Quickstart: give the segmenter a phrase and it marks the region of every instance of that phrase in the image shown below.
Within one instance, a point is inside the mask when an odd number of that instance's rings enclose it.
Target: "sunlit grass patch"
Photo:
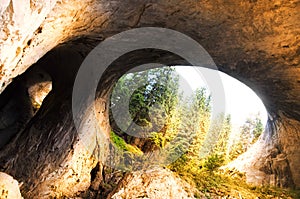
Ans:
[[[113,144],[119,149],[123,151],[126,151],[136,155],[141,155],[144,153],[137,147],[126,143],[124,139],[119,136],[112,131],[110,133],[110,137]]]

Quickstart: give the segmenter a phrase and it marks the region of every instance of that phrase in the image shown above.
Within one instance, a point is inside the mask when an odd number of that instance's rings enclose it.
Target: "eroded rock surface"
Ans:
[[[300,94],[300,37],[300,4],[298,0],[258,1],[218,0],[207,1],[183,0],[166,1],[162,0],[128,0],[104,1],[88,0],[54,1],[25,1],[21,3],[14,0],[4,0],[0,6],[1,19],[0,24],[0,91],[4,90],[14,77],[19,75],[57,45],[64,43],[68,50],[50,53],[40,64],[46,65],[54,84],[54,90],[46,100],[45,104],[15,142],[0,155],[0,168],[24,182],[23,191],[30,199],[38,193],[42,196],[73,195],[88,187],[89,173],[96,164],[97,159],[93,159],[93,150],[97,145],[93,142],[88,143],[88,153],[81,152],[80,138],[74,124],[71,112],[71,96],[73,79],[80,64],[86,54],[85,48],[92,49],[97,43],[110,36],[128,29],[150,26],[168,28],[179,31],[193,38],[207,50],[216,63],[220,70],[242,81],[254,90],[262,99],[270,115],[270,125],[275,127],[265,133],[261,146],[253,149],[262,151],[245,157],[251,157],[245,162],[247,175],[256,182],[269,182],[281,186],[293,186],[300,187]],[[104,80],[100,82],[99,89],[104,95],[99,94],[99,122],[104,134],[109,132],[107,106],[107,97],[114,82],[127,70],[142,63],[162,62],[167,65],[183,64],[181,59],[165,60],[170,57],[160,52],[153,56],[149,56],[149,51],[141,51],[126,59],[128,63],[120,62],[112,65]],[[88,124],[81,133],[81,137],[93,137],[97,129],[89,129]],[[72,177],[61,191],[55,188],[56,183],[63,181],[68,176]],[[68,46],[70,40],[83,45]],[[75,164],[75,172],[69,167],[70,163]],[[260,177],[251,178],[251,173]],[[279,151],[273,156],[274,149]],[[76,181],[76,189],[72,189]]]
[[[162,198],[170,199],[174,198],[182,198],[189,199],[194,198],[193,188],[188,184],[184,181],[177,177],[170,171],[165,169],[159,168],[155,168],[147,170],[137,171],[125,176],[121,182],[116,190],[108,198],[116,199],[120,199],[149,198],[149,199]]]
[[[23,199],[20,192],[18,181],[14,179],[14,178],[7,174],[2,172],[0,172],[0,198],[3,199],[7,198],[8,199]]]
[[[300,164],[298,156],[295,154],[300,154],[298,144],[300,140],[297,134],[299,126],[297,121],[285,118],[287,119],[278,122],[272,127],[276,127],[277,134],[265,133],[249,150],[227,166],[227,168],[233,169],[237,169],[242,172],[245,172],[248,182],[257,185],[271,185],[281,187],[294,187],[298,185],[300,178],[298,169],[294,166]],[[275,129],[271,129],[270,123],[266,131],[274,132]],[[278,138],[281,135],[285,135],[284,137]],[[289,128],[285,128],[288,124]],[[283,148],[284,145],[287,148]]]

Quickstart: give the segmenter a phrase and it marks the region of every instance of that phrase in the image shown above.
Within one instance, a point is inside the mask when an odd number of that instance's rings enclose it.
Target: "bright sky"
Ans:
[[[260,112],[263,124],[266,124],[267,118],[267,113],[263,104],[259,97],[247,86],[239,81],[229,76],[224,73],[200,67],[176,66],[175,68],[177,73],[180,75],[180,83],[183,91],[188,94],[193,90],[200,87],[204,87],[208,89],[213,98],[224,98],[219,94],[222,93],[219,89],[215,89],[216,86],[211,79],[221,79],[224,89],[225,97],[225,112],[228,114],[231,114],[232,123],[235,128],[242,125],[248,117],[257,113]],[[213,107],[214,105],[214,101],[212,101]],[[220,109],[218,112],[224,111]]]

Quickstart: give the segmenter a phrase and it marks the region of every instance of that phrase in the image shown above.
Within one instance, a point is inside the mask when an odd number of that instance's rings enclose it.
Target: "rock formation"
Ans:
[[[17,181],[7,174],[0,172],[0,198],[7,198],[22,199],[22,197],[19,189],[19,185]]]
[[[96,96],[96,105],[100,126],[104,133],[98,138],[88,119],[89,105],[83,110],[81,131],[77,132],[73,120],[71,110],[72,86],[77,70],[84,58],[91,49],[106,38],[128,29],[151,26],[169,28],[183,33],[199,42],[209,53],[220,70],[240,80],[253,89],[261,98],[269,113],[269,127],[259,141],[261,152],[251,156],[247,153],[239,161],[246,161],[246,165],[239,167],[249,175],[256,174],[254,182],[272,182],[279,186],[291,186],[300,187],[300,73],[299,65],[300,61],[300,2],[296,0],[265,1],[261,0],[238,1],[234,0],[226,1],[214,0],[210,1],[180,0],[169,1],[161,0],[122,0],[110,1],[82,0],[60,1],[53,0],[45,1],[38,0],[30,1],[4,0],[0,6],[0,51],[1,91],[10,87],[12,80],[34,64],[39,65],[50,75],[53,82],[52,90],[35,116],[18,135],[17,139],[0,152],[0,168],[23,183],[21,190],[25,198],[44,198],[65,196],[70,197],[87,189],[90,185],[92,169],[96,167],[98,160],[105,156],[109,129],[107,109],[107,99],[114,82],[129,69],[140,64],[158,62],[168,65],[173,65],[185,63],[182,59],[165,52],[146,49],[134,52],[114,63],[101,79]],[[83,146],[80,140],[83,136],[90,141]],[[99,151],[96,143],[99,138],[102,144]]]
[[[176,178],[170,171],[158,168],[154,168],[144,171],[138,171],[124,177],[118,187],[110,194],[109,198],[115,199],[144,198],[181,198],[190,199],[194,198],[194,194],[193,189],[190,185],[185,182],[180,180],[180,178]]]
[[[40,105],[46,95],[50,92],[51,88],[51,80],[49,76],[43,70],[36,67],[32,67],[25,73],[15,78],[11,84],[7,87],[0,97],[0,148],[2,148],[19,132],[24,129],[29,120],[34,116],[34,114]]]

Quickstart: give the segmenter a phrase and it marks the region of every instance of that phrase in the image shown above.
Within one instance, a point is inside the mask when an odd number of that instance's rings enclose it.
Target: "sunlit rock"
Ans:
[[[165,169],[159,168],[155,168],[153,169],[145,170],[134,172],[126,176],[122,181],[117,189],[113,195],[110,195],[112,199],[120,199],[143,198],[166,198],[170,199],[181,198],[190,199],[194,198],[194,192],[193,188],[189,184],[177,177],[170,171]]]
[[[19,184],[18,183],[14,178],[7,174],[2,172],[0,172],[0,198],[15,199],[23,199],[20,192],[19,188]]]
[[[244,169],[247,176],[254,174],[253,181],[270,182],[275,185],[300,187],[300,73],[299,69],[300,59],[299,34],[300,5],[298,1],[283,0],[278,2],[258,0],[254,1],[221,1],[217,0],[201,2],[193,0],[171,1],[158,0],[154,1],[137,0],[133,2],[121,0],[111,1],[82,0],[60,1],[9,1],[5,0],[0,6],[0,72],[1,92],[19,75],[39,60],[48,52],[60,44],[70,51],[63,50],[51,58],[47,57],[40,62],[51,74],[55,88],[45,104],[24,129],[14,144],[0,152],[0,168],[14,174],[15,178],[23,182],[22,191],[29,199],[39,194],[46,198],[50,195],[75,195],[79,191],[88,187],[88,175],[95,163],[89,159],[86,164],[84,158],[90,158],[92,154],[80,155],[81,148],[75,148],[89,132],[83,132],[79,138],[72,116],[71,96],[74,77],[87,51],[108,37],[126,30],[142,27],[156,27],[169,28],[185,34],[198,42],[212,57],[220,70],[238,79],[253,89],[263,101],[270,115],[270,123],[274,128],[265,132],[259,147],[249,150],[252,155],[245,155],[247,169]],[[167,65],[181,64],[183,60],[166,53],[145,50],[137,52],[128,59],[113,64],[100,83],[98,96],[101,100],[101,109],[96,111],[99,116],[99,124],[103,130],[103,134],[109,132],[109,126],[107,110],[107,97],[116,80],[128,70],[142,63],[163,63]],[[67,162],[72,162],[77,170],[74,175],[83,172],[83,180],[76,177],[68,181],[63,190],[48,190],[71,174]],[[278,156],[271,156],[273,148],[279,148]],[[98,152],[96,146],[92,141],[87,143],[88,147],[95,146],[94,153]],[[76,167],[77,157],[80,165],[86,168]],[[268,161],[273,163],[268,167]]]

